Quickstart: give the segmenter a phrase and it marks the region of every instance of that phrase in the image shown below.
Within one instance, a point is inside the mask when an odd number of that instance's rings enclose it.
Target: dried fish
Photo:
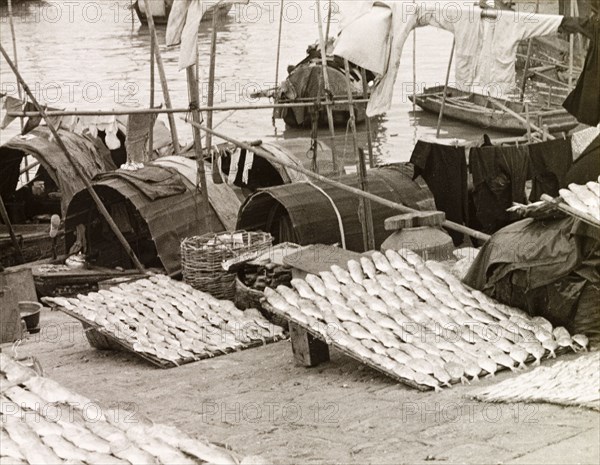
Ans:
[[[349,272],[354,282],[360,285],[364,279],[364,275],[362,269],[362,267],[360,263],[354,260],[351,260],[347,262]]]
[[[326,289],[324,284],[322,280],[317,276],[316,275],[308,274],[305,278],[306,282],[311,286],[314,291],[314,292],[323,297],[325,297],[326,293],[325,292]]]
[[[376,251],[371,254],[371,258],[375,265],[376,269],[383,273],[387,273],[392,271],[392,266],[384,254],[380,252]]]
[[[332,272],[325,271],[319,273],[320,276],[326,288],[336,293],[340,294],[340,283]]]
[[[338,282],[342,284],[346,284],[346,285],[351,283],[354,282],[349,272],[346,270],[336,265],[332,265],[331,267],[331,271],[334,275]]]
[[[361,257],[360,259],[360,263],[362,267],[364,274],[369,278],[375,280],[376,278],[377,271],[374,264],[372,260],[366,257]]]
[[[573,343],[574,342],[580,346],[582,351],[587,351],[588,349],[587,348],[589,344],[589,340],[588,337],[583,334],[576,334],[572,336]]]

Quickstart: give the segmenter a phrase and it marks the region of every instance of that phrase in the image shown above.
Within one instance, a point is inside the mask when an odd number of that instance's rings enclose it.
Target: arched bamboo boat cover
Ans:
[[[4,199],[13,194],[18,185],[20,168],[23,156],[30,155],[37,159],[58,187],[62,195],[61,200],[61,210],[64,217],[69,203],[76,193],[86,187],[52,136],[50,130],[46,127],[39,127],[23,136],[16,136],[0,147],[0,194]],[[95,139],[64,130],[59,130],[60,137],[83,171],[90,179],[100,173],[116,169],[109,151],[100,139]]]
[[[364,252],[361,219],[362,215],[358,196],[320,181],[313,182],[301,182],[259,190],[245,201],[240,210],[237,227],[246,230],[262,230],[273,234],[276,242],[292,241],[302,245],[321,243],[326,244],[341,243],[341,232],[336,209],[341,217],[347,250]],[[418,210],[435,210],[435,205],[432,194],[426,185],[412,180],[412,168],[408,165],[400,164],[369,170],[368,175],[369,191],[373,194]],[[376,248],[392,233],[384,230],[384,219],[400,213],[396,210],[371,202]],[[353,174],[343,176],[338,180],[344,184],[354,187],[359,187],[357,176]]]
[[[213,207],[209,208],[208,228],[205,227],[204,216],[205,210],[201,193],[189,179],[196,170],[195,160],[172,156],[161,162],[156,161],[139,170],[131,172],[121,170],[97,176],[92,184],[113,218],[145,266],[163,266],[168,273],[180,270],[180,242],[187,237],[225,229]],[[76,242],[76,225],[85,224],[88,252],[98,256],[96,264],[103,266],[118,266],[127,267],[131,265],[111,232],[107,230],[87,191],[83,190],[75,195],[69,205],[66,223],[66,244],[68,249]],[[105,233],[101,235],[97,232],[103,229]],[[155,262],[158,256],[160,263]]]

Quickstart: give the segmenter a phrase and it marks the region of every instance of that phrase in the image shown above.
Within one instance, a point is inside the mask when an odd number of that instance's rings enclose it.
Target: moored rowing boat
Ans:
[[[463,91],[449,86],[444,111],[444,116],[483,128],[512,133],[524,133],[526,129],[523,124],[515,117],[506,112],[496,109],[487,96],[481,94]],[[575,118],[562,108],[545,107],[535,102],[531,102],[528,116],[524,103],[509,100],[503,103],[509,108],[541,128],[547,125],[549,133],[565,132],[573,128],[578,124]],[[414,96],[408,96],[411,100],[415,99],[415,103],[425,111],[439,114],[443,99],[444,86],[427,88],[421,93]]]

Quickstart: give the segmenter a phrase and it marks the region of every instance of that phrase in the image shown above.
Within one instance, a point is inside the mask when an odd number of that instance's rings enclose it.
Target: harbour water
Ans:
[[[51,2],[20,2],[14,8],[19,65],[20,71],[40,101],[55,108],[104,110],[127,107],[146,107],[149,103],[150,75],[150,41],[148,28],[141,25],[131,8],[129,0],[75,1],[60,0]],[[275,84],[277,41],[280,1],[254,0],[247,5],[235,5],[225,20],[218,27],[215,104],[255,104],[268,102],[249,97],[255,90],[270,88]],[[412,33],[405,46],[391,111],[373,121],[375,155],[383,163],[409,160],[416,139],[435,135],[437,117],[414,109],[409,99],[413,85],[413,37]],[[284,7],[279,78],[285,79],[287,66],[304,59],[307,46],[318,39],[316,3],[308,0],[285,0]],[[216,113],[214,118],[220,130],[234,137],[245,140],[309,137],[309,130],[288,129],[280,119],[273,126],[270,109]],[[417,89],[444,83],[452,41],[451,33],[428,27],[416,30],[416,75]],[[165,26],[158,26],[159,40],[174,107],[187,107],[187,89],[185,72],[177,69],[179,46],[168,49],[164,46]],[[199,36],[200,76],[203,104],[206,102],[211,22],[201,24]],[[441,137],[472,138],[481,136],[482,130],[451,121],[444,121]],[[335,142],[338,153],[346,153],[346,164],[352,164],[352,138],[345,128],[337,128]],[[16,81],[9,67],[3,62],[0,71],[0,91],[17,97]],[[2,9],[0,36],[3,46],[13,56],[6,9]],[[337,33],[341,13],[347,5],[339,1],[334,6],[331,31]],[[178,133],[183,141],[191,140],[192,134],[189,126],[177,116]],[[2,144],[19,131],[19,123],[15,122],[0,134]],[[364,124],[358,126],[361,145],[366,143],[366,128]],[[163,102],[157,73],[156,82],[156,102]],[[330,143],[328,130],[324,127],[319,134],[324,142]],[[321,1],[324,22],[327,16],[327,1]]]

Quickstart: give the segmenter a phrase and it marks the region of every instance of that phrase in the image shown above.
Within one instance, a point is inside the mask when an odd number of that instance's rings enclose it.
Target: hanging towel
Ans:
[[[228,176],[227,183],[231,185],[235,184],[238,172],[239,164],[239,159],[243,153],[245,159],[246,152],[245,148],[240,150],[235,150],[231,156],[230,159],[229,173]]]
[[[6,113],[11,112],[18,112],[22,111],[23,106],[23,102],[16,98],[9,96],[5,96],[4,108]],[[0,127],[0,129],[4,129],[16,118],[5,114],[4,118]]]
[[[242,178],[242,182],[247,185],[249,180],[249,171],[252,169],[254,161],[254,153],[252,152],[248,152],[245,158],[243,171]]]
[[[410,161],[414,166],[414,179],[421,175],[434,196],[436,207],[445,213],[448,220],[461,224],[467,223],[468,217],[467,167],[464,147],[436,144],[419,140],[414,149]],[[456,246],[461,244],[464,238],[462,234],[450,231],[449,232]]]
[[[530,177],[532,180],[532,189],[529,200],[533,202],[540,200],[542,194],[546,194],[556,198],[559,194],[559,189],[566,187],[566,175],[572,164],[572,160],[571,143],[569,139],[558,139],[549,141],[528,145],[530,161]]]
[[[561,26],[561,30],[573,33],[577,32],[581,33],[591,40],[590,42],[584,66],[575,88],[567,97],[563,104],[564,108],[576,118],[581,123],[596,127],[600,122],[600,17],[592,17],[590,18],[565,18]]]
[[[515,147],[500,147],[492,146],[471,149],[469,163],[473,178],[474,189],[473,198],[475,205],[477,218],[481,224],[484,232],[491,234],[511,222],[513,218],[506,210],[513,202],[526,203],[525,186],[528,175],[529,157],[527,146]]]

